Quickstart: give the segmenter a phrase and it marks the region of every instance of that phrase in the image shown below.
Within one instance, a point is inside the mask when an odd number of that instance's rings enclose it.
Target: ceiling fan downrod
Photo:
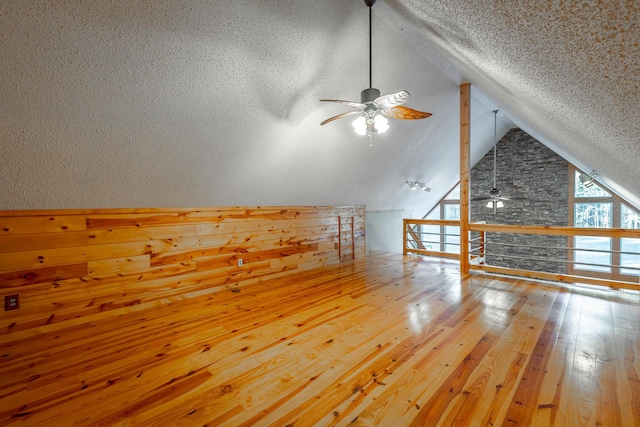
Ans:
[[[494,116],[494,136],[493,140],[494,144],[494,157],[493,184],[493,189],[497,189],[496,176],[497,156],[496,152],[497,142],[497,116],[498,110],[493,110]]]
[[[369,89],[364,89],[361,93],[361,103],[365,104],[373,102],[376,98],[380,97],[380,90],[373,88],[372,81],[372,6],[375,4],[376,0],[364,0],[365,5],[369,8]]]
[[[369,7],[369,86],[370,90],[373,86],[372,85],[372,7],[375,3],[376,0],[365,0],[365,4]]]
[[[377,0],[364,0],[364,4],[366,4],[369,9],[369,89],[373,88],[372,68],[373,70],[372,59],[372,54],[373,50],[371,46],[372,46],[372,36],[373,32],[371,28],[372,27],[371,22],[371,18],[372,16],[371,9]]]

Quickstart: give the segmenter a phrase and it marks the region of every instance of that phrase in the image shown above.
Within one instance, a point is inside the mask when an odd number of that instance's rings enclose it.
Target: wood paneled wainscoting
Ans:
[[[575,426],[640,426],[640,301],[637,291],[617,291],[561,285],[553,286],[518,279],[459,274],[457,262],[373,253],[340,264],[252,282],[238,292],[222,287],[190,296],[111,310],[107,313],[63,320],[2,335],[0,343],[0,425],[303,426],[355,425],[406,426]]]
[[[0,311],[0,335],[46,326],[70,320],[79,324],[86,320],[104,318],[169,303],[207,293],[221,286],[234,288],[263,280],[340,262],[339,217],[354,218],[354,253],[356,257],[364,254],[364,206],[345,206],[341,207],[235,207],[188,209],[119,209],[36,211],[0,211],[0,297],[19,294],[20,309],[13,311]]]

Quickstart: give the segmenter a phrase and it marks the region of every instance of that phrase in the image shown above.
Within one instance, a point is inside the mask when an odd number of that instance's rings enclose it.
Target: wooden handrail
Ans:
[[[461,221],[455,220],[448,220],[426,219],[404,219],[405,228],[407,224],[424,225],[434,225],[455,226],[459,226]]]
[[[469,226],[470,231],[483,232],[499,232],[504,233],[527,234],[555,235],[566,236],[596,236],[609,237],[632,238],[640,238],[640,229],[606,228],[587,228],[563,226],[536,226],[514,225],[496,224],[470,223]],[[404,219],[405,229],[407,225],[429,225],[452,226],[459,226],[461,221],[455,220],[417,219]]]
[[[632,238],[640,238],[640,229],[604,228],[587,228],[563,226],[535,226],[515,225],[493,224],[469,224],[470,231],[477,231],[525,234],[555,235],[564,236],[594,236],[609,237]]]
[[[467,245],[473,244],[478,245],[471,250],[467,247],[466,255],[472,261],[468,269],[515,276],[573,283],[585,283],[608,286],[616,288],[640,289],[639,283],[626,280],[633,275],[618,274],[612,279],[572,274],[563,274],[548,272],[532,271],[486,264],[485,256],[503,256],[502,254],[486,253],[486,233],[499,233],[560,236],[570,237],[579,236],[589,236],[619,238],[631,238],[640,239],[640,229],[604,228],[587,228],[563,226],[537,226],[472,223],[468,227],[470,232],[480,233],[480,237],[476,239],[467,239]],[[419,248],[408,248],[406,242],[411,241],[421,243],[420,234],[412,227],[416,225],[460,226],[462,221],[452,220],[424,219],[404,219],[404,237],[405,243],[404,254],[408,253],[461,260],[462,255],[448,252],[426,250]],[[440,235],[440,241],[434,243],[444,245],[458,245],[456,242],[444,242],[445,233],[428,233],[431,238],[435,235]],[[616,270],[626,269],[633,270],[633,267],[609,264],[606,266]],[[567,259],[564,263],[572,265],[582,265],[588,263]],[[582,251],[583,248],[565,247],[556,249],[563,249],[567,251]],[[598,252],[621,253],[621,251],[596,251]],[[623,253],[636,255],[635,251]],[[410,229],[411,239],[406,238]],[[536,258],[537,262],[545,260]],[[462,246],[463,239],[459,239]],[[526,245],[512,245],[526,247]],[[550,259],[546,261],[555,261]]]

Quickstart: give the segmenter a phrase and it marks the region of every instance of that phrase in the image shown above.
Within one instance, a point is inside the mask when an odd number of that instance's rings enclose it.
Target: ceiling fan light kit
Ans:
[[[488,208],[502,208],[504,207],[504,203],[500,200],[496,200],[498,201],[489,201],[486,206]]]
[[[365,135],[369,132],[383,133],[389,128],[388,121],[384,116],[378,113],[375,103],[376,99],[380,98],[380,91],[374,87],[361,91],[361,104],[366,106],[362,112],[352,123],[355,131],[360,135]]]
[[[387,118],[406,120],[415,120],[430,117],[431,113],[423,112],[402,106],[410,97],[409,93],[405,90],[392,94],[381,96],[380,90],[372,87],[372,7],[376,0],[364,0],[365,5],[369,8],[369,88],[362,91],[360,102],[324,99],[320,102],[332,102],[346,105],[355,109],[332,117],[321,122],[321,126],[340,118],[355,115],[359,115],[351,124],[358,135],[371,135],[375,133],[384,133],[389,127]]]

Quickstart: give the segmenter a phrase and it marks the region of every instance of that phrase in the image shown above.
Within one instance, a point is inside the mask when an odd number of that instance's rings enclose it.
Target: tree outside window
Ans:
[[[640,276],[640,239],[630,238],[615,238],[592,236],[576,236],[573,240],[574,254],[574,268],[578,270],[585,270],[613,275],[617,277],[621,275]],[[579,180],[580,171],[574,170],[573,218],[574,227],[597,228],[640,228],[640,213],[634,209],[626,205],[620,197],[609,192],[597,184],[587,188]]]

